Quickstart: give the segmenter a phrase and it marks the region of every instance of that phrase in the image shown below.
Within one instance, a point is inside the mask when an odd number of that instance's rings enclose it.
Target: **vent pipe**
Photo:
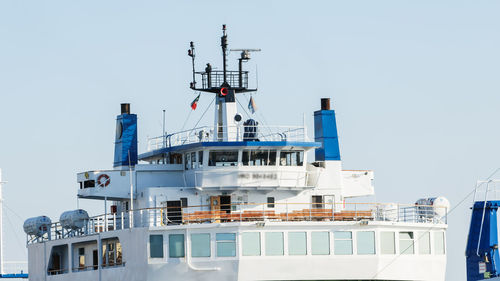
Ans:
[[[121,114],[130,114],[130,104],[128,103],[122,103],[121,106]]]
[[[321,110],[330,110],[330,98],[322,98],[321,101]]]

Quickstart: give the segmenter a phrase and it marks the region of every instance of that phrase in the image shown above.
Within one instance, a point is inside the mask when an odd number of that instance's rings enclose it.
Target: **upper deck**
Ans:
[[[316,148],[321,146],[321,143],[311,141],[307,134],[306,126],[264,126],[239,124],[234,126],[225,126],[216,130],[211,126],[204,126],[178,132],[155,137],[148,139],[147,151],[139,156],[139,159],[147,161],[155,156],[168,152],[184,150],[200,146],[222,146],[243,147],[247,146],[252,147],[259,146],[288,147],[295,147]],[[226,133],[230,134],[227,137]]]
[[[446,226],[448,217],[439,215],[448,213],[445,207],[410,204],[353,203],[270,203],[222,204],[219,210],[213,210],[210,205],[203,205],[183,207],[179,206],[173,207],[145,208],[132,211],[116,213],[109,213],[89,218],[82,229],[72,231],[63,228],[60,222],[53,223],[47,233],[41,237],[28,236],[28,244],[79,236],[85,236],[99,233],[132,228],[166,227],[172,225],[192,225],[216,223],[238,223],[253,222],[263,225],[267,222],[291,222],[298,224],[308,225],[308,222],[336,222],[348,225],[354,224],[368,224],[372,222],[385,222],[394,225],[402,225],[425,224]]]

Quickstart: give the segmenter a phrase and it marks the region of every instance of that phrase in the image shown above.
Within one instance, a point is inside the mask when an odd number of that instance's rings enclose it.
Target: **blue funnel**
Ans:
[[[500,201],[485,201],[478,201],[474,203],[473,208],[466,250],[467,280],[470,281],[481,280],[498,276],[499,272],[500,260],[498,250],[497,212]]]
[[[137,135],[137,114],[130,114],[130,104],[121,104],[121,115],[117,116],[115,144],[114,162],[113,167],[127,166],[135,166],[138,162]]]
[[[338,136],[336,124],[335,111],[330,109],[330,99],[321,99],[321,110],[314,112],[314,117],[315,141],[323,143],[321,147],[315,150],[315,160],[317,161],[340,160],[340,152]]]

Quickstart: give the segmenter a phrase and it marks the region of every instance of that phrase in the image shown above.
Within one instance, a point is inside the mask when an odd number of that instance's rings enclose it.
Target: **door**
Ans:
[[[60,274],[61,268],[61,257],[59,254],[55,253],[52,256],[52,267],[50,271],[51,271],[51,275],[56,274]]]
[[[98,269],[98,250],[93,250],[93,269],[96,270]]]
[[[178,224],[182,222],[182,217],[181,200],[174,200],[172,201],[167,201],[167,219],[168,223],[173,223]]]
[[[210,199],[210,207],[211,211],[220,211],[221,209],[221,205],[219,196],[211,196]]]
[[[313,195],[312,198],[312,208],[315,209],[323,209],[324,207],[323,200],[323,196],[319,195]]]
[[[231,211],[231,197],[229,196],[220,196],[220,210],[223,211],[224,211],[229,214]]]

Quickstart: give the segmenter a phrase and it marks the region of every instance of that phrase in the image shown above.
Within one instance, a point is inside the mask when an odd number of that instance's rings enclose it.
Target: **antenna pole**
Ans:
[[[165,114],[166,110],[164,108],[163,113],[163,130],[162,134],[163,138],[163,148],[167,147],[166,146],[165,128]]]
[[[227,41],[226,26],[224,23],[222,30],[223,28],[223,35],[221,38],[221,44],[223,56],[223,74],[224,84],[228,83],[227,82],[227,60],[226,56],[227,52]]]
[[[3,264],[4,266],[3,255],[3,194],[2,185],[6,182],[2,181],[2,172],[0,168],[0,274],[3,275],[4,273],[4,269]]]
[[[129,218],[129,227],[132,228],[133,228],[134,225],[133,220],[134,215],[133,208],[133,183],[132,168],[130,158],[130,149],[128,152],[129,162],[129,166],[130,184],[130,208],[129,213],[130,211]]]
[[[188,50],[188,54],[192,59],[192,69],[193,81],[191,87],[192,88],[194,89],[196,87],[195,74],[195,50],[194,43],[192,40],[190,43],[190,49]]]

